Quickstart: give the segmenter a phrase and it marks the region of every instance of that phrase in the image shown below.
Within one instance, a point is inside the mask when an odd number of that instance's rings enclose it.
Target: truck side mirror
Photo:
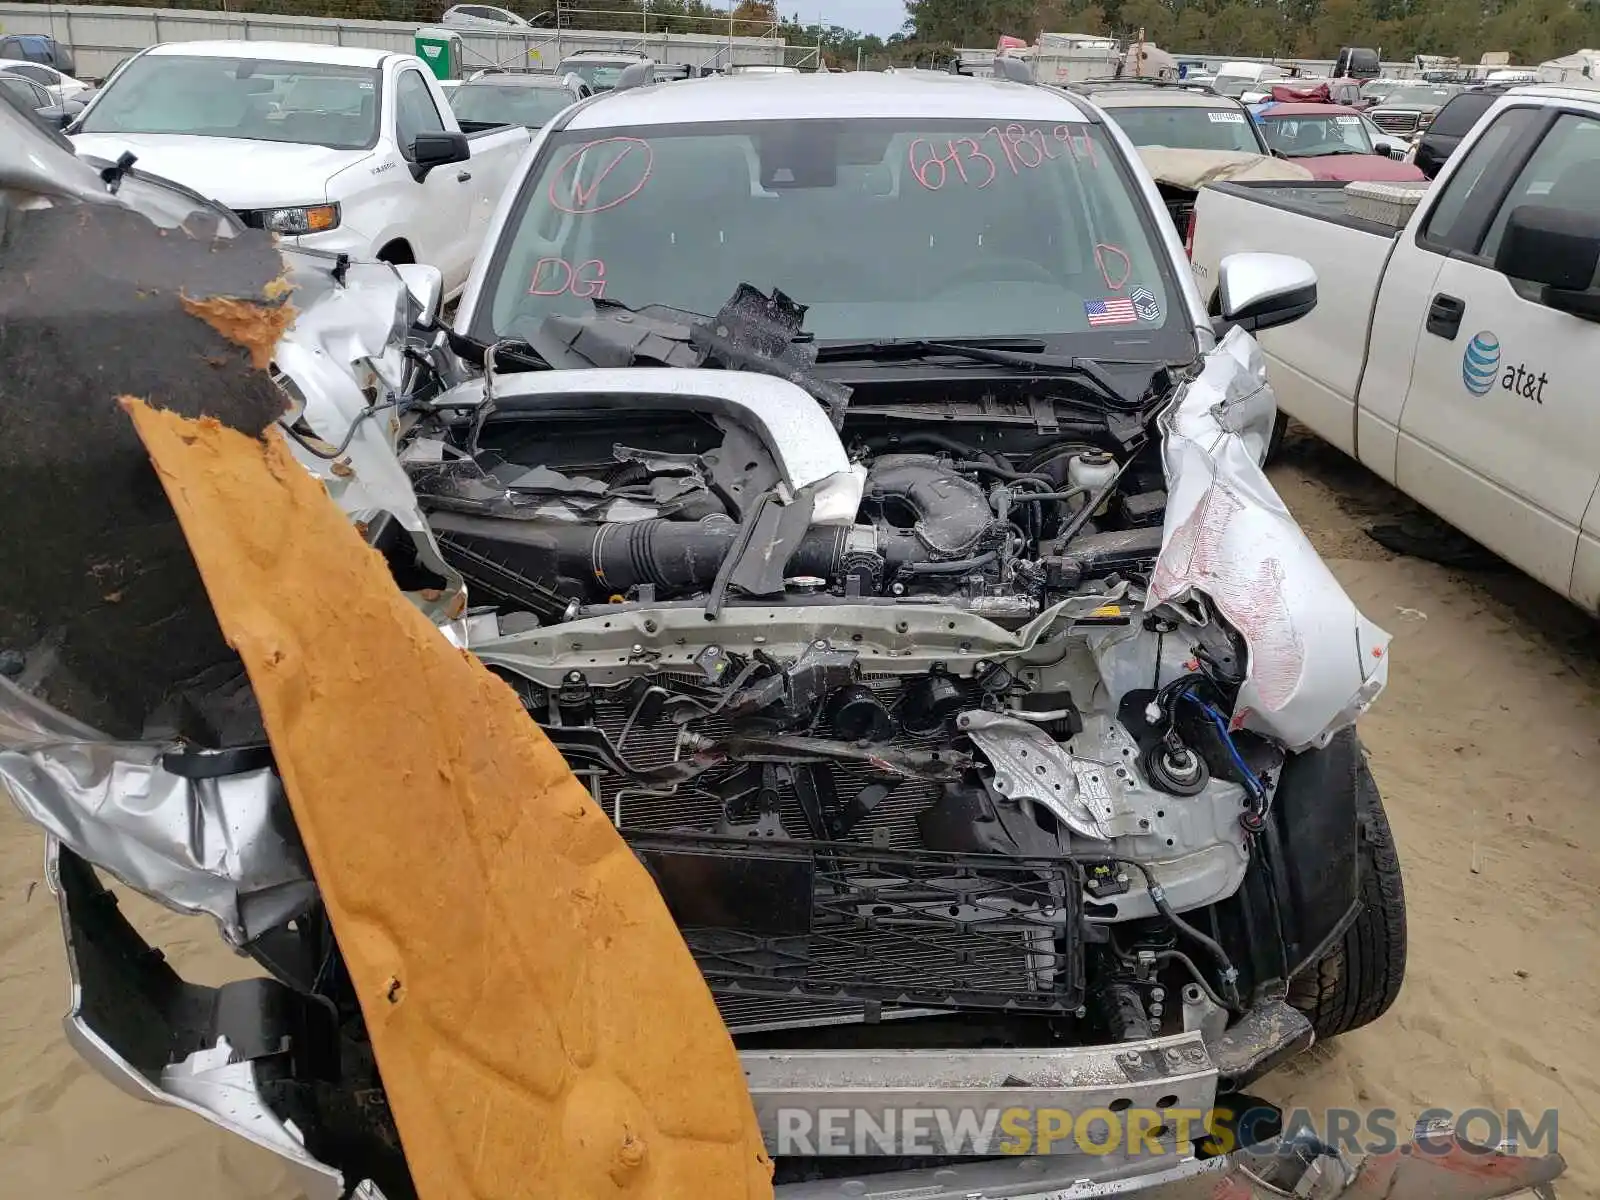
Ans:
[[[425,264],[397,264],[393,268],[420,309],[417,323],[425,327],[432,325],[439,316],[443,294],[443,279],[441,271],[436,267]]]
[[[632,64],[622,70],[611,90],[619,92],[646,85],[655,82],[655,63],[652,59]]]
[[[1254,332],[1290,323],[1309,313],[1317,305],[1317,283],[1315,271],[1306,260],[1282,254],[1252,252],[1227,255],[1219,266],[1219,295],[1222,317],[1215,323],[1219,336],[1235,325]]]
[[[1591,321],[1600,322],[1600,293],[1593,286],[1600,259],[1600,213],[1524,203],[1510,212],[1495,259],[1495,269],[1510,278],[1541,285],[1539,300],[1548,307]]]
[[[465,133],[440,131],[417,134],[411,149],[411,164],[413,177],[421,182],[434,167],[469,161],[471,156],[470,144]]]

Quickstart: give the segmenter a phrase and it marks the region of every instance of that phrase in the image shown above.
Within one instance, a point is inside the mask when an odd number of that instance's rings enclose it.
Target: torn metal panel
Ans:
[[[1311,545],[1267,479],[1260,463],[1275,411],[1261,351],[1251,336],[1236,328],[1205,358],[1203,372],[1186,386],[1160,420],[1169,497],[1160,552],[1147,598],[1147,608],[1204,595],[1245,639],[1249,652],[1248,672],[1232,716],[1233,724],[1278,738],[1295,750],[1326,744],[1334,732],[1354,721],[1376,698],[1387,681],[1389,635],[1364,618]]]
[[[315,901],[315,887],[276,774],[265,764],[232,774],[195,777],[205,760],[165,744],[113,741],[56,712],[0,677],[0,790],[8,791],[22,814],[72,851],[132,887],[178,911],[211,915],[229,942],[237,946],[303,912]]]
[[[385,264],[331,264],[321,258],[289,253],[288,260],[299,315],[273,348],[274,366],[293,385],[286,389],[297,405],[287,420],[308,428],[314,436],[288,438],[290,453],[323,484],[337,504],[363,527],[389,516],[408,532],[422,562],[443,581],[421,604],[439,625],[460,617],[465,608],[465,586],[457,572],[445,562],[422,514],[413,487],[398,457],[401,407],[406,385],[406,338],[416,315],[415,302],[401,277]]]
[[[1110,792],[1103,780],[1099,764],[1077,759],[1045,731],[1027,721],[1000,714],[976,710],[962,714],[956,722],[996,769],[989,786],[1008,798],[1028,800],[1045,808],[1080,836],[1106,842],[1111,836],[1106,824],[1115,814]]]
[[[311,1059],[328,1057],[326,1020],[317,1002],[298,999],[276,981],[256,979],[210,988],[184,982],[124,918],[86,863],[51,840],[47,854],[46,879],[59,904],[73,999],[64,1023],[67,1040],[104,1079],[134,1098],[187,1111],[280,1157],[310,1200],[337,1200],[346,1194],[342,1174],[310,1153],[297,1129],[275,1113],[262,1092],[265,1079],[281,1086],[286,1075],[312,1066]],[[258,1074],[258,1061],[269,1069]]]

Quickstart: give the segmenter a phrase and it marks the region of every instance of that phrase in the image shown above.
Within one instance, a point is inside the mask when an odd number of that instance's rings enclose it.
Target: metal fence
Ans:
[[[107,6],[0,3],[0,31],[9,34],[47,34],[73,49],[80,77],[103,78],[120,60],[156,43],[224,39],[321,43],[412,53],[417,25],[408,22],[314,18],[242,12]],[[780,38],[733,36],[731,19],[728,34],[533,29],[522,35],[462,29],[463,64],[471,70],[487,66],[552,70],[563,57],[580,50],[640,53],[665,63],[704,67],[740,65],[810,65],[816,53],[813,47],[790,47]]]
[[[1164,51],[1179,61],[1187,63],[1202,62],[1206,70],[1214,72],[1227,62],[1245,62],[1275,65],[1287,68],[1297,68],[1306,75],[1327,76],[1335,64],[1333,60],[1318,60],[1196,53],[1161,47]],[[983,72],[990,69],[997,52],[992,48],[962,47],[955,52],[961,66],[965,69]],[[1406,78],[1419,75],[1420,71],[1414,60],[1381,63],[1382,74],[1386,77]]]

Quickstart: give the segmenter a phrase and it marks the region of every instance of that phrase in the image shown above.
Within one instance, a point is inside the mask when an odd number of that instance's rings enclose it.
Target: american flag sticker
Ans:
[[[1139,319],[1131,297],[1119,297],[1103,300],[1084,300],[1084,309],[1089,327],[1094,327],[1135,323]]]
[[[1142,286],[1137,286],[1129,292],[1129,297],[1138,315],[1139,319],[1152,322],[1161,320],[1161,309],[1158,300],[1150,290]]]

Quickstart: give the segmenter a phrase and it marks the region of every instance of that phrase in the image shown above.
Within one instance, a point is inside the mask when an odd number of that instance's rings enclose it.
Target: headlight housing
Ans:
[[[260,214],[262,227],[272,232],[287,235],[300,235],[324,232],[337,227],[340,222],[340,209],[338,204],[323,204],[311,206],[283,208],[262,210]]]

